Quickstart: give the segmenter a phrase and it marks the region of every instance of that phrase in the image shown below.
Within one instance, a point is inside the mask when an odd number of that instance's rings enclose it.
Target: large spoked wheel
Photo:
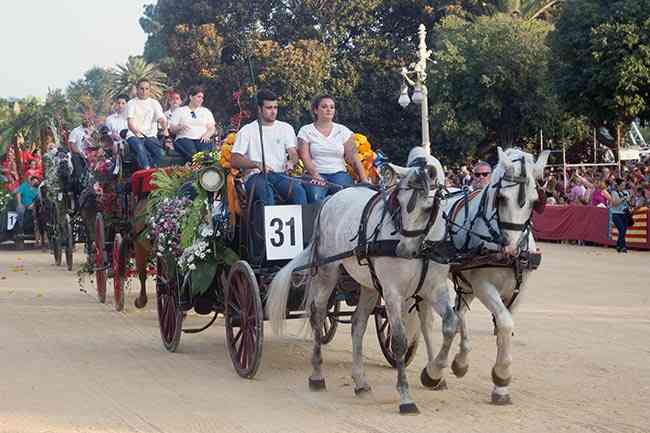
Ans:
[[[126,258],[126,251],[124,242],[123,242],[121,234],[117,233],[115,236],[113,244],[112,257],[113,284],[114,286],[114,306],[116,311],[121,311],[124,309],[125,301],[125,290]]]
[[[261,364],[263,343],[263,310],[257,280],[249,264],[244,261],[238,261],[231,268],[225,293],[225,314],[226,344],[234,367],[239,375],[244,378],[253,378]]]
[[[386,309],[383,303],[377,307],[374,316],[377,335],[381,350],[385,358],[393,368],[397,368],[397,360],[392,348],[392,336],[390,323],[387,314]],[[419,337],[409,346],[405,355],[405,366],[408,366],[414,358],[417,351]]]
[[[323,324],[323,337],[320,343],[324,345],[330,343],[333,339],[336,333],[338,325],[338,315],[340,311],[341,305],[341,301],[336,300],[336,290],[332,295],[332,296],[328,305],[328,312]]]
[[[101,213],[98,213],[96,217],[95,230],[95,272],[97,295],[100,303],[105,303],[106,297],[107,269],[107,260],[105,250],[104,228],[103,217]]]
[[[64,238],[65,245],[65,254],[67,269],[72,272],[73,262],[73,255],[75,242],[72,227],[71,219],[70,215],[66,215],[65,222],[65,240]]]
[[[158,318],[161,337],[164,347],[171,352],[175,352],[179,346],[182,330],[183,313],[179,304],[179,290],[174,270],[169,270],[164,260],[158,258],[157,263],[156,292]]]

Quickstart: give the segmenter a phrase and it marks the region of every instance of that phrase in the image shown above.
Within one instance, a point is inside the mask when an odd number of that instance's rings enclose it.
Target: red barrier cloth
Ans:
[[[132,189],[136,195],[140,195],[141,193],[150,192],[152,191],[153,187],[150,182],[153,174],[155,172],[159,169],[155,168],[151,168],[149,169],[139,170],[134,173],[131,178],[132,185]]]
[[[603,245],[614,245],[615,241],[608,239],[608,209],[598,207],[565,205],[561,206],[547,205],[543,214],[534,213],[533,220],[535,238],[539,240],[579,240],[592,242]],[[629,246],[636,248],[650,249],[650,243],[646,235],[645,242],[635,243]],[[647,209],[642,212],[648,213]]]

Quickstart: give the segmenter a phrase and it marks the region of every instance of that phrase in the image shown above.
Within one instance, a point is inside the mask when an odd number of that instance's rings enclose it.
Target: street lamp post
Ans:
[[[411,101],[421,106],[421,117],[422,145],[429,154],[431,151],[429,129],[428,96],[428,91],[426,85],[426,62],[431,57],[432,51],[427,49],[426,42],[426,27],[421,23],[418,33],[419,37],[418,56],[418,61],[410,65],[401,69],[401,74],[404,80],[400,96],[398,102],[404,109]],[[414,88],[413,94],[409,98],[408,89],[409,84]],[[414,76],[414,81],[410,76]]]

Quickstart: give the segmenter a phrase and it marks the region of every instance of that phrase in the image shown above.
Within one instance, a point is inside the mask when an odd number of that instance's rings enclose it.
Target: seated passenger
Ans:
[[[160,103],[156,100],[150,97],[151,85],[149,80],[145,79],[141,79],[137,84],[136,90],[137,92],[136,98],[131,99],[127,104],[127,122],[129,131],[127,137],[127,141],[131,149],[136,155],[138,164],[141,169],[147,169],[158,166],[163,154],[163,149],[157,137],[158,126],[165,130],[167,122]]]
[[[292,126],[287,123],[276,120],[278,108],[277,97],[271,92],[263,90],[257,94],[258,106],[258,120],[246,125],[238,132],[232,150],[231,167],[244,170],[246,189],[249,193],[253,191],[255,199],[265,205],[274,205],[276,201],[276,194],[288,204],[307,204],[307,199],[305,190],[299,180],[290,179],[284,172],[292,170],[299,157],[296,150],[296,137]],[[262,163],[262,154],[260,140],[260,130],[258,122],[261,122],[263,134],[265,167]],[[266,177],[262,172],[266,170]]]
[[[302,127],[298,134],[299,153],[303,161],[308,175],[316,181],[306,187],[308,199],[310,203],[321,201],[329,193],[333,193],[341,189],[336,186],[346,187],[353,185],[353,178],[347,173],[346,161],[352,166],[361,182],[368,182],[362,165],[358,159],[355,140],[353,132],[345,126],[333,122],[335,111],[335,104],[332,96],[324,95],[316,98],[313,102],[311,108],[314,122]],[[318,184],[319,180],[322,184]]]
[[[203,151],[211,151],[211,145],[210,141],[215,132],[215,120],[211,111],[207,108],[202,106],[204,98],[204,90],[200,87],[196,86],[189,89],[189,105],[180,107],[174,110],[170,123],[170,129],[171,133],[177,135],[174,144],[174,149],[184,158],[184,162],[191,162],[193,154]]]

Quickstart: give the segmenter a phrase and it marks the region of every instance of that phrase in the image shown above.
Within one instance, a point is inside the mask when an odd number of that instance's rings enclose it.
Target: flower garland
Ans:
[[[220,154],[219,163],[223,168],[227,169],[231,169],[231,158],[232,148],[235,142],[236,136],[236,132],[230,132],[223,141],[221,146],[221,150]]]
[[[192,203],[188,198],[182,197],[178,197],[171,199],[167,198],[162,201],[156,211],[149,219],[149,238],[154,242],[156,255],[159,257],[172,257],[177,259],[183,254],[183,249],[181,246],[181,224],[184,217],[188,212]]]
[[[178,261],[178,265],[184,272],[196,270],[198,262],[204,261],[207,256],[211,252],[209,239],[220,234],[207,224],[202,224],[198,230],[198,236],[188,248],[185,248]]]
[[[377,156],[373,150],[371,144],[365,135],[358,133],[354,134],[357,150],[357,156],[364,170],[365,175],[371,182],[375,183],[378,181],[379,177],[378,173],[374,165],[375,160]],[[347,167],[349,174],[357,181],[359,180],[353,168],[348,163]]]

